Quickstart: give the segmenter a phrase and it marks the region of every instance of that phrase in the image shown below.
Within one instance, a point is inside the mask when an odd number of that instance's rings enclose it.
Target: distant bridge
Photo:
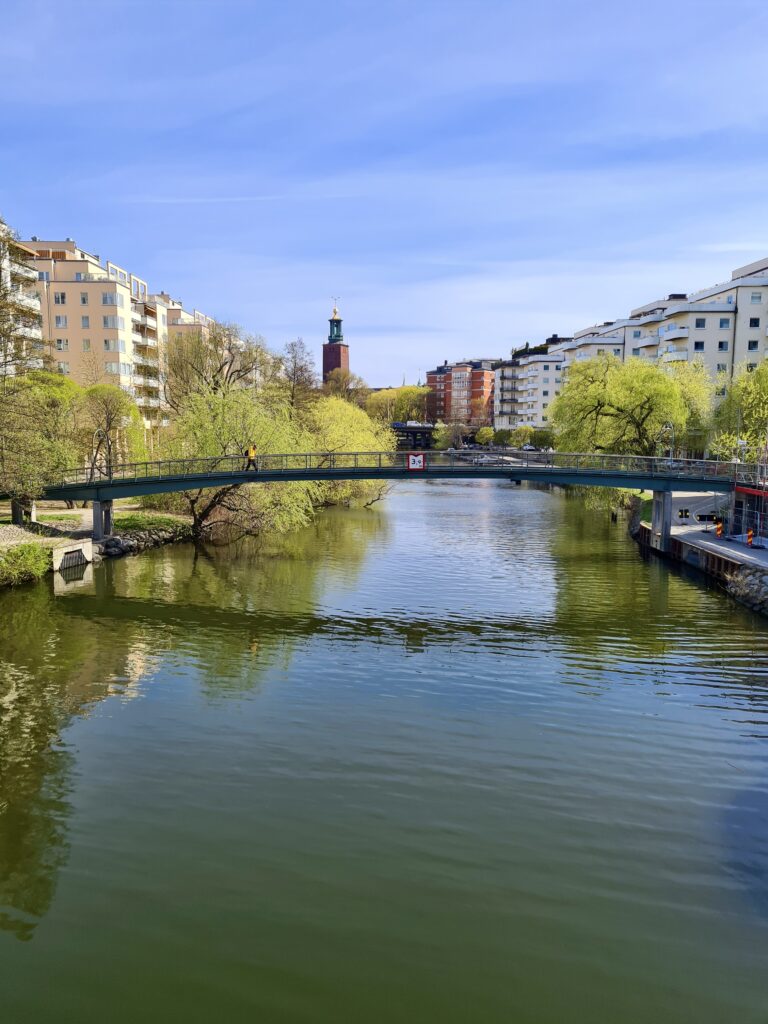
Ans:
[[[650,489],[654,492],[654,535],[658,535],[658,547],[664,551],[669,535],[672,491],[731,493],[737,485],[762,486],[760,467],[729,462],[599,454],[516,452],[500,449],[478,451],[442,452],[340,452],[258,455],[255,470],[246,468],[246,460],[242,455],[132,463],[69,470],[59,483],[46,487],[44,497],[49,500],[94,501],[94,537],[99,538],[111,528],[111,504],[114,499],[247,484],[304,481],[479,479],[499,479],[519,483],[526,481],[550,484]]]

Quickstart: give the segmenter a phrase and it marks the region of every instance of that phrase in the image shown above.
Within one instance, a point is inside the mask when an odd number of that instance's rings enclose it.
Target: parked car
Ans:
[[[539,449],[535,446],[530,444],[526,444],[522,446],[522,451],[531,452],[535,452]]]

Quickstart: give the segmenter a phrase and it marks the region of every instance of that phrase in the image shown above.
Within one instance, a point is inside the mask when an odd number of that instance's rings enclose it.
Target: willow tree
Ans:
[[[681,382],[661,368],[641,359],[633,358],[624,363],[612,355],[601,355],[568,367],[567,380],[550,410],[558,448],[565,451],[650,455],[656,454],[659,436],[669,424],[680,437],[689,423],[690,413]]]

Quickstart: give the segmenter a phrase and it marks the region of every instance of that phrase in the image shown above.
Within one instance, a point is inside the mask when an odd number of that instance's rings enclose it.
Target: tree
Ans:
[[[467,428],[465,424],[457,420],[453,420],[447,423],[440,421],[435,425],[432,439],[434,448],[438,450],[445,450],[452,447],[457,448],[461,447]]]
[[[512,431],[509,440],[510,445],[515,448],[521,448],[526,444],[531,443],[534,432],[534,428],[527,426],[519,426]]]
[[[727,388],[724,398],[714,415],[716,434],[709,446],[711,453],[718,457],[729,458],[736,454],[750,460],[763,459],[768,440],[768,362],[763,362],[753,371],[741,370]],[[747,445],[739,445],[738,441],[745,441]]]
[[[238,325],[214,323],[180,331],[171,331],[167,351],[167,375],[165,385],[165,398],[171,408],[179,414],[189,396],[211,393],[227,392],[239,388],[264,388],[274,383],[281,366],[280,360],[268,352],[261,338],[248,335]]]
[[[414,421],[422,422],[426,419],[427,400],[431,389],[427,387],[410,385],[405,385],[398,388],[390,388],[370,393],[366,401],[365,408],[370,417],[387,423]]]
[[[681,435],[687,425],[689,413],[680,383],[671,375],[644,360],[633,358],[622,364],[615,356],[601,355],[569,367],[567,379],[551,410],[558,446],[562,450],[593,452],[630,453],[641,455],[654,455],[657,449],[658,438],[665,425],[671,424],[676,434]]]
[[[288,405],[293,414],[300,414],[316,396],[317,388],[317,374],[312,356],[302,338],[298,338],[286,345],[281,361],[281,375],[286,393]]]
[[[477,430],[475,437],[476,443],[483,445],[490,445],[494,440],[494,432],[492,427],[482,427]]]
[[[133,461],[144,457],[141,417],[133,400],[122,388],[113,384],[97,384],[84,389],[79,401],[78,422],[81,435],[81,446],[90,453],[90,464],[92,472],[97,465],[105,466],[114,465],[122,461]]]
[[[367,386],[363,379],[347,370],[337,368],[328,374],[324,387],[325,394],[330,397],[338,397],[362,407],[365,405],[369,394]]]
[[[684,433],[676,439],[676,449],[703,454],[711,427],[716,384],[704,363],[698,359],[691,362],[682,361],[669,364],[667,371],[680,387],[687,414],[686,424]]]
[[[506,428],[502,428],[494,431],[494,445],[501,447],[507,446],[510,442],[512,431]]]

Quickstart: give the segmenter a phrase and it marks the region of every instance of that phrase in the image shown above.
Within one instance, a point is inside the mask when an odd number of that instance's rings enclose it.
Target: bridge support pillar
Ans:
[[[109,500],[102,503],[103,517],[103,530],[104,536],[110,536],[113,532],[113,500]]]
[[[30,523],[37,523],[37,509],[36,502],[32,501],[29,506],[29,519]]]
[[[92,503],[92,540],[96,542],[103,540],[104,536],[104,527],[102,502],[94,500]]]
[[[672,508],[672,496],[670,491],[653,491],[653,498],[651,540],[651,547],[661,553],[668,553],[671,534]]]
[[[92,538],[95,542],[103,540],[105,536],[111,536],[113,529],[113,502],[110,500],[106,501],[92,501],[93,513],[93,519]]]

